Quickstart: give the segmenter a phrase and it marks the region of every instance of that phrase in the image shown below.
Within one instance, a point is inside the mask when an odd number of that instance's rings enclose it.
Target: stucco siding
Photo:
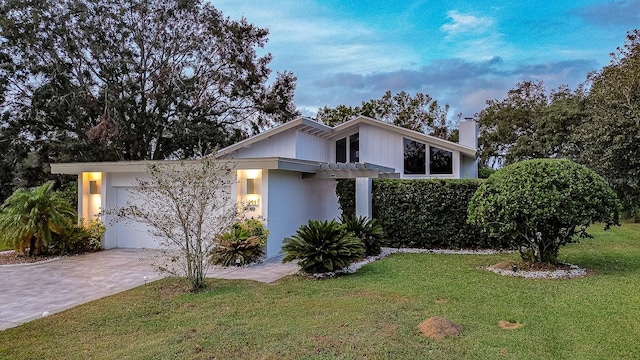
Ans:
[[[469,178],[474,179],[478,177],[478,163],[477,159],[465,156],[462,156],[461,161],[461,165],[460,178]]]
[[[267,257],[275,257],[281,252],[281,248],[284,238],[289,237],[295,233],[299,226],[306,223],[309,219],[322,220],[333,219],[339,215],[338,202],[335,193],[335,180],[329,179],[324,180],[308,179],[302,179],[301,173],[276,170],[269,170],[265,178],[267,184],[266,207],[265,222],[270,232],[267,245]]]

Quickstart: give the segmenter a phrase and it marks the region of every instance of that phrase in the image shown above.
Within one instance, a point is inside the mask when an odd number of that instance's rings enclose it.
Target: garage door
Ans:
[[[118,222],[112,227],[115,232],[116,247],[123,248],[156,248],[159,246],[157,240],[148,233],[146,225],[138,224],[127,222]],[[116,197],[117,207],[125,207],[129,198],[130,194],[127,187],[116,187]]]

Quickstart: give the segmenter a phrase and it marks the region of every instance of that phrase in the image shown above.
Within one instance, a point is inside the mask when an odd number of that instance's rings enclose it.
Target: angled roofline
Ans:
[[[323,124],[305,117],[301,117],[231,145],[220,150],[214,155],[217,157],[222,157],[240,149],[251,145],[293,128],[311,127],[316,129],[325,135],[325,137],[333,137],[359,124],[363,123],[382,128],[395,132],[416,140],[422,141],[451,150],[455,150],[471,157],[476,157],[477,149],[408,129],[391,124],[372,118],[360,115],[350,120],[333,127]]]
[[[332,131],[331,127],[305,117],[300,117],[293,120],[275,127],[264,132],[243,140],[219,150],[215,155],[217,157],[221,157],[231,153],[244,147],[246,147],[263,140],[296,127],[305,126],[312,127],[322,132],[326,132],[328,136]]]
[[[408,129],[391,124],[372,118],[360,115],[351,120],[338,125],[332,129],[333,133],[337,134],[346,130],[353,126],[363,123],[390,130],[416,140],[420,140],[438,146],[459,151],[464,154],[468,155],[472,157],[476,157],[477,149],[439,138],[419,132]]]

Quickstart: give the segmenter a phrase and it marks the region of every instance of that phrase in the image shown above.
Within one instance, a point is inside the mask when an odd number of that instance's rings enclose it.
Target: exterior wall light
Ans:
[[[100,192],[97,181],[95,180],[91,180],[93,181],[89,181],[89,194],[99,194]]]
[[[247,179],[247,194],[255,194],[255,183],[253,178],[249,178],[251,179]]]

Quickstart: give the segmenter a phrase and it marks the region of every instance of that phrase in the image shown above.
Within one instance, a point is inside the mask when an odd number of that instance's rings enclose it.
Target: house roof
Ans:
[[[77,174],[85,172],[133,173],[146,172],[148,164],[163,164],[172,163],[196,164],[200,160],[163,160],[149,161],[142,160],[138,161],[97,162],[55,163],[50,164],[52,174]],[[234,163],[237,170],[256,169],[272,169],[296,171],[314,173],[321,169],[320,163],[316,161],[303,160],[277,157],[266,157],[264,158],[250,158],[230,159],[220,160]]]
[[[477,149],[442,139],[429,135],[404,128],[365,116],[358,116],[358,117],[333,127],[328,126],[313,120],[302,117],[278,126],[229,146],[218,151],[215,156],[220,157],[233,153],[235,151],[261,141],[288,130],[294,129],[327,139],[339,136],[347,132],[354,127],[364,123],[398,133],[416,140],[421,141],[450,150],[455,150],[472,157],[476,156]]]
[[[315,161],[276,157],[266,158],[247,158],[218,160],[234,163],[237,170],[261,169],[294,171],[304,173],[306,178],[344,178],[367,177],[375,178],[382,177],[397,177],[394,169],[378,165],[366,163],[350,164],[333,164]],[[147,171],[147,165],[156,163],[169,164],[196,164],[199,160],[161,160],[157,161],[135,161],[103,162],[51,163],[51,173],[56,174],[69,174],[74,175],[86,172],[131,173],[143,173]]]

